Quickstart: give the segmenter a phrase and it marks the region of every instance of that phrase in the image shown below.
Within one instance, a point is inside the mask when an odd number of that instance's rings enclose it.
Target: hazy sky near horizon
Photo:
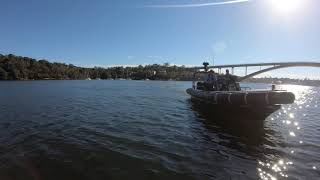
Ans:
[[[12,54],[69,63],[82,66],[93,66],[128,65],[162,63],[168,62],[181,65],[198,65],[214,56],[216,64],[246,63],[280,61],[302,61],[307,60],[320,61],[320,0],[133,0],[51,0],[0,0],[1,15],[0,20],[0,54]],[[320,69],[312,68],[295,68],[289,71],[280,70],[272,73],[277,73],[296,77],[307,76],[313,78],[320,78]],[[279,3],[275,1],[284,1],[284,3]]]

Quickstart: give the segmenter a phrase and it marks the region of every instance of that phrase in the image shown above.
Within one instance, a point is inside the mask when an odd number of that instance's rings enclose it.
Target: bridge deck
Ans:
[[[233,73],[233,69],[236,67],[244,67],[246,68],[245,75],[238,80],[241,81],[248,78],[249,78],[262,73],[278,69],[292,67],[306,66],[309,67],[320,67],[320,61],[315,62],[311,62],[310,61],[306,62],[279,62],[261,63],[243,64],[237,64],[221,65],[211,66],[207,67],[213,69],[211,68],[219,69],[219,73],[222,68],[232,68],[232,75]],[[247,72],[247,67],[260,67],[263,66],[270,66],[264,69],[260,69],[260,70],[255,72],[248,75]],[[195,69],[202,69],[205,67],[195,67]]]
[[[320,65],[320,61],[316,62],[312,62],[310,61],[306,62],[300,61],[296,61],[298,62],[279,62],[261,63],[255,63],[239,64],[235,64],[221,65],[209,66],[209,68],[228,68],[241,67],[245,67],[262,66],[312,66],[319,67]],[[195,67],[198,69],[202,69],[204,67]]]

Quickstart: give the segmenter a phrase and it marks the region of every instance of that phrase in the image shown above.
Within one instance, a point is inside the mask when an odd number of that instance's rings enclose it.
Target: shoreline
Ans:
[[[23,80],[0,80],[0,82],[14,82],[19,81],[23,82],[32,81],[169,81],[188,82],[192,82],[192,80],[173,80],[159,79],[155,80],[147,79],[149,80],[141,79],[103,79],[90,79],[92,80],[84,79],[25,79]],[[244,81],[240,83],[258,84],[266,84],[285,85],[294,85],[305,86],[316,87],[320,87],[320,85],[305,84],[291,83],[282,83],[280,84],[268,82],[256,82],[258,81],[252,82],[248,81]]]

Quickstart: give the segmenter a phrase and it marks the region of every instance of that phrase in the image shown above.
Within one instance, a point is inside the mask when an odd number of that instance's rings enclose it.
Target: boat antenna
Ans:
[[[207,62],[203,62],[205,72],[209,71],[208,70],[208,67],[209,63]]]
[[[212,60],[213,65],[212,63],[212,66],[214,71],[215,59],[215,53],[213,53]]]

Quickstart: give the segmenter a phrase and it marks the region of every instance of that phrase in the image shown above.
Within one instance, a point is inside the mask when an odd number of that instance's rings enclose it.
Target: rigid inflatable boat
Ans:
[[[272,90],[249,90],[241,88],[236,76],[230,75],[227,71],[226,75],[216,74],[212,71],[208,72],[207,66],[204,62],[205,67],[205,71],[195,73],[192,88],[187,89],[186,92],[191,96],[191,100],[196,100],[198,104],[206,106],[205,108],[210,107],[210,111],[214,111],[218,114],[226,115],[229,113],[241,113],[241,115],[249,114],[256,115],[262,117],[266,117],[275,111],[279,109],[281,105],[286,104],[290,104],[294,102],[295,96],[292,92],[288,92],[283,90],[276,90],[275,85],[272,85]],[[204,75],[214,75],[214,79],[213,83],[209,83],[198,80],[204,77],[198,76],[197,78],[197,74]]]

